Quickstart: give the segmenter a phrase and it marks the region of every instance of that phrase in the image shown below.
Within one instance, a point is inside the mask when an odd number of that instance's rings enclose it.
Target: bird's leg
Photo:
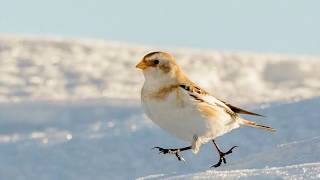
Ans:
[[[223,161],[224,164],[226,164],[226,161],[225,156],[232,153],[232,150],[237,147],[239,146],[234,146],[231,148],[226,152],[222,152],[218,146],[213,139],[212,141],[218,152],[220,157],[218,163],[217,163],[214,165],[210,167],[219,167]]]
[[[168,154],[174,154],[180,162],[181,161],[185,161],[184,159],[179,153],[183,151],[189,150],[193,147],[189,146],[187,147],[181,148],[171,149],[167,149],[159,147],[155,147],[152,149],[158,149],[159,151],[159,153]]]

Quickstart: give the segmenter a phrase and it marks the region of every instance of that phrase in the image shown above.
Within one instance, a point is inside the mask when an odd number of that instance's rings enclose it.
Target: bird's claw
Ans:
[[[163,154],[174,154],[179,161],[185,161],[185,159],[179,154],[180,150],[178,149],[167,149],[159,147],[154,147],[151,149],[158,149],[160,154],[162,153]]]
[[[219,152],[219,157],[220,155],[219,161],[214,165],[210,167],[213,167],[215,168],[219,167],[222,163],[222,161],[225,165],[226,163],[226,161],[225,156],[232,153],[232,150],[237,147],[239,146],[233,146],[233,147],[228,150],[228,151],[224,153],[225,152]]]
[[[185,160],[178,152],[176,153],[175,154],[176,158],[177,156],[178,161],[185,161]]]
[[[159,153],[165,154],[170,153],[171,155],[170,150],[171,149],[166,149],[159,147],[154,147],[151,149],[158,149]]]
[[[233,149],[239,146],[234,146],[231,148],[225,153],[223,154],[226,155],[231,154]]]

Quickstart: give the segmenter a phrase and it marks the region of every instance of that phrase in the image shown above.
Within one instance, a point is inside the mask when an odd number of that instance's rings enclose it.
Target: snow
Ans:
[[[316,137],[309,139],[280,145],[272,150],[255,154],[242,159],[232,165],[216,170],[209,170],[205,172],[167,177],[163,176],[160,178],[167,179],[219,179],[223,178],[232,179],[244,178],[249,179],[255,179],[259,178],[270,179],[313,179],[320,178],[320,154],[319,156],[320,148],[320,137]],[[142,179],[156,179],[156,177],[147,177]]]
[[[129,179],[156,174],[175,175],[181,175],[205,171],[217,161],[217,155],[211,144],[205,145],[196,156],[189,152],[183,154],[187,161],[185,163],[176,161],[174,157],[159,154],[150,148],[157,145],[167,147],[183,146],[187,144],[172,137],[158,128],[145,118],[138,102],[121,100],[105,100],[103,101],[55,102],[41,102],[9,103],[1,104],[0,113],[1,134],[0,139],[1,158],[0,165],[0,179],[103,179],[107,177],[111,179]],[[265,167],[279,167],[282,173],[295,166],[295,172],[299,172],[303,164],[320,162],[320,140],[318,108],[320,104],[320,97],[308,100],[289,103],[271,105],[267,108],[255,110],[270,117],[260,121],[274,126],[278,129],[277,133],[273,134],[250,128],[242,128],[217,140],[224,149],[233,145],[240,146],[227,158],[228,164],[218,169],[198,175],[206,177],[211,173],[222,170],[222,175],[231,170],[233,175],[240,170],[239,174],[256,174],[260,171],[251,169],[262,168],[261,172],[269,173],[269,171],[275,172],[275,169],[265,169]],[[312,173],[315,167],[307,165],[306,171]]]
[[[307,164],[302,164],[289,166],[257,169],[234,170],[228,171],[210,171],[205,173],[201,173],[190,175],[183,175],[179,176],[171,177],[160,176],[160,178],[165,179],[320,179],[320,163],[305,163]],[[142,179],[148,179],[155,178],[151,176],[146,178],[139,178]]]
[[[134,66],[147,52],[161,50],[160,48],[98,40],[87,40],[56,38],[25,37],[0,35],[0,101],[6,102],[11,101],[15,102],[41,100],[69,100],[110,98],[137,99],[143,78],[138,70]],[[320,84],[318,80],[320,76],[320,57],[268,54],[259,54],[242,52],[186,49],[174,49],[169,51],[173,53],[191,78],[209,91],[224,99],[240,104],[259,103],[264,103],[281,100],[301,99],[313,97],[320,94]]]
[[[234,145],[240,146],[227,159],[228,164],[216,169],[208,168],[217,161],[218,156],[211,144],[204,145],[197,156],[189,152],[182,153],[187,162],[179,162],[172,156],[159,154],[151,148],[155,146],[170,147],[181,147],[187,144],[171,136],[157,127],[145,117],[138,100],[143,78],[141,73],[133,67],[146,52],[159,49],[140,45],[131,45],[115,42],[54,38],[0,36],[0,179],[41,179],[45,180],[66,179],[171,179],[261,179],[320,179],[320,134],[319,127],[320,87],[319,77],[320,61],[318,57],[216,51],[208,50],[173,49],[174,53],[191,78],[195,80],[222,99],[228,100],[266,116],[266,118],[256,118],[251,120],[277,128],[277,133],[271,133],[251,128],[240,128],[218,139],[217,143],[225,150]]]

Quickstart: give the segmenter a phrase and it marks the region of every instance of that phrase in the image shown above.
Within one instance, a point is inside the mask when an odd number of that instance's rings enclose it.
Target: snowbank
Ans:
[[[6,102],[10,101],[63,100],[95,99],[106,98],[138,99],[143,79],[142,74],[133,66],[148,52],[158,50],[160,48],[94,40],[83,40],[56,38],[22,37],[1,35],[0,40],[0,101]],[[195,81],[211,92],[222,98],[240,104],[268,102],[278,100],[309,98],[320,94],[320,58],[303,56],[298,57],[274,54],[261,54],[206,50],[176,49],[170,50],[176,57],[187,73]]]

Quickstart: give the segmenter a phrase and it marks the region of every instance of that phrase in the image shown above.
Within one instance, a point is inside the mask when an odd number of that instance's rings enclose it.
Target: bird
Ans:
[[[242,114],[257,116],[264,116],[259,114],[248,111],[221,100],[211,94],[190,80],[179,65],[174,57],[170,53],[159,51],[147,53],[135,67],[143,71],[144,79],[144,83],[141,92],[141,103],[145,113],[153,122],[161,128],[179,139],[189,143],[188,146],[180,148],[164,148],[157,146],[153,148],[164,154],[171,154],[176,156],[177,160],[184,161],[184,159],[179,153],[190,149],[196,155],[199,151],[201,145],[212,142],[219,154],[219,158],[218,162],[210,167],[219,167],[222,163],[226,164],[226,155],[231,154],[234,148],[239,146],[234,146],[224,153],[216,142],[217,138],[233,130],[243,126],[248,126],[273,132],[277,131],[274,128],[256,123],[243,118],[239,115]]]

